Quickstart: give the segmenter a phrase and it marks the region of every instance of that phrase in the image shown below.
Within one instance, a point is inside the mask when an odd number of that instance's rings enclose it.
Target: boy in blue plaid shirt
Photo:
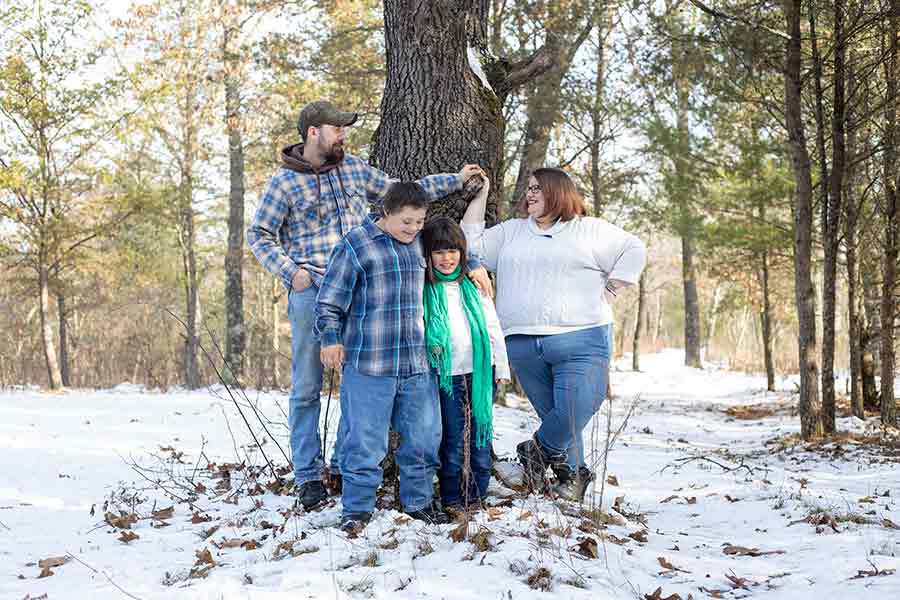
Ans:
[[[428,196],[419,184],[393,183],[383,201],[384,215],[376,221],[369,219],[346,235],[332,254],[317,297],[315,329],[320,338],[322,362],[326,367],[343,368],[341,408],[346,430],[339,462],[343,479],[342,530],[351,531],[366,525],[375,507],[376,491],[382,480],[380,462],[387,453],[390,428],[401,436],[395,458],[400,472],[400,499],[405,511],[415,518],[438,523],[447,521],[446,515],[434,507],[432,481],[439,464],[438,451],[441,438],[441,416],[436,380],[426,356],[423,299],[426,263],[419,234],[425,220]]]
[[[313,333],[313,310],[316,296],[331,252],[345,234],[364,220],[370,209],[370,202],[378,205],[393,180],[357,157],[343,153],[345,130],[357,120],[357,113],[340,111],[327,101],[316,101],[305,106],[299,116],[298,127],[303,143],[287,146],[281,153],[282,166],[270,181],[247,233],[248,245],[262,265],[281,280],[289,291],[288,312],[292,333],[292,386],[289,401],[289,419],[292,459],[299,503],[308,510],[320,504],[328,497],[322,482],[323,460],[319,432],[320,402],[323,374],[319,344]],[[425,177],[419,181],[430,200],[436,200],[462,188],[462,182],[480,169],[468,164],[457,174],[442,174]],[[332,458],[332,467],[336,468],[342,431],[340,424]],[[477,276],[483,282],[488,281],[486,272],[482,268]]]

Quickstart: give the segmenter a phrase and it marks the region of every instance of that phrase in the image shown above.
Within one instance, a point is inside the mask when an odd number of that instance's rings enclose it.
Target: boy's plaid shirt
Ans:
[[[270,181],[247,233],[247,242],[255,256],[266,269],[280,278],[288,290],[298,268],[303,267],[308,271],[315,285],[320,285],[331,253],[343,236],[353,228],[361,224],[370,211],[370,203],[379,204],[388,188],[395,180],[352,155],[347,155],[338,167],[322,173],[301,173],[283,167]],[[463,188],[458,174],[437,174],[418,179],[432,201]]]
[[[403,244],[384,232],[369,218],[363,224],[350,232],[335,249],[317,295],[315,329],[323,347],[336,344],[344,344],[346,362],[365,374],[377,376],[403,376],[427,371],[429,367],[425,350],[424,313],[423,296],[426,264],[419,236],[411,244]]]

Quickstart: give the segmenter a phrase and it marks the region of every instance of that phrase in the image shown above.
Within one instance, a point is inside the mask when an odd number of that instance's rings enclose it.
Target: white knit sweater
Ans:
[[[487,269],[496,273],[497,285],[496,307],[504,334],[548,335],[580,330],[613,322],[613,315],[604,293],[607,280],[614,279],[636,284],[646,260],[646,246],[635,236],[610,223],[596,217],[577,217],[567,222],[559,221],[544,231],[530,218],[505,221],[485,231],[483,223],[463,225],[470,251],[481,256]]]

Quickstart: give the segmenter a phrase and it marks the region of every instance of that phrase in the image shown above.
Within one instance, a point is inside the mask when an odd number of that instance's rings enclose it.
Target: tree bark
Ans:
[[[224,28],[223,47],[225,70],[224,80],[226,112],[225,119],[229,145],[229,177],[230,181],[227,253],[225,259],[225,295],[226,317],[225,350],[226,373],[230,372],[234,380],[240,380],[243,375],[245,339],[245,327],[243,315],[243,256],[244,234],[244,152],[242,134],[243,121],[240,94],[240,57],[237,49],[233,48],[237,34],[232,23],[228,22]]]
[[[632,369],[637,372],[640,371],[640,347],[641,339],[646,328],[646,274],[646,270],[641,273],[638,284],[638,297],[637,314],[633,338],[632,349]]]
[[[182,114],[182,146],[180,182],[178,193],[180,228],[180,241],[185,279],[186,327],[183,351],[183,366],[186,386],[190,389],[197,389],[200,385],[198,354],[199,342],[197,328],[198,314],[198,289],[194,213],[192,204],[193,194],[193,167],[195,158],[196,126],[194,119],[196,98],[194,87],[188,83],[184,91]]]
[[[861,341],[864,325],[861,315],[861,299],[859,291],[859,275],[857,265],[857,235],[859,210],[857,206],[856,190],[858,185],[857,150],[857,134],[855,126],[847,131],[847,164],[846,183],[844,193],[845,210],[844,231],[847,280],[848,332],[850,367],[850,402],[852,414],[863,419],[865,415],[863,399],[862,370],[862,348]],[[856,54],[851,48],[847,65],[847,79],[849,83],[849,97],[856,98],[859,90],[855,72]],[[847,114],[848,121],[853,122],[855,115],[854,104],[849,104]]]
[[[54,342],[50,317],[49,296],[49,273],[47,267],[41,263],[38,270],[39,298],[39,308],[41,327],[41,339],[48,376],[48,381],[51,389],[56,390],[62,389],[63,383]]]
[[[606,203],[600,173],[600,152],[604,118],[605,97],[604,93],[606,82],[608,63],[607,48],[614,25],[613,20],[612,0],[606,0],[596,3],[595,21],[597,41],[597,58],[595,68],[595,94],[591,112],[592,124],[592,136],[590,146],[591,183],[592,189],[594,216],[602,216]]]
[[[71,385],[70,374],[69,349],[68,336],[68,317],[65,300],[65,295],[61,291],[57,295],[57,305],[59,325],[59,357],[61,382],[64,387],[68,387]]]
[[[497,183],[505,125],[502,110],[505,97],[512,89],[530,81],[551,67],[555,57],[546,51],[540,51],[525,61],[517,63],[494,59],[485,51],[488,3],[484,1],[426,2],[419,0],[384,0],[386,67],[385,90],[380,107],[381,121],[373,137],[372,164],[392,175],[411,180],[432,173],[457,171],[464,163],[479,163],[494,183],[488,200],[486,218],[489,225],[497,222],[500,187]],[[465,210],[464,194],[453,194],[431,211],[459,219]]]
[[[884,201],[883,205],[884,249],[881,307],[881,422],[887,425],[895,425],[897,417],[894,389],[895,365],[894,334],[896,302],[894,294],[897,279],[898,235],[900,231],[900,218],[898,214],[897,167],[897,140],[896,121],[898,61],[900,50],[898,46],[898,21],[900,17],[900,0],[890,0],[891,15],[889,19],[887,58],[885,65],[886,95],[883,151],[884,169]]]
[[[797,306],[799,337],[798,341],[800,374],[800,388],[799,409],[801,421],[801,434],[804,439],[818,438],[823,434],[823,429],[818,386],[819,376],[815,313],[815,293],[812,280],[812,242],[813,204],[810,157],[807,148],[802,112],[802,41],[800,28],[802,0],[784,0],[783,4],[789,40],[785,44],[785,123],[788,135],[795,181],[794,206],[795,227],[794,232],[795,293]]]

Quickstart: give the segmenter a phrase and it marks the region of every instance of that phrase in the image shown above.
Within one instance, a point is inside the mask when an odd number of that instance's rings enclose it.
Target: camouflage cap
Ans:
[[[340,127],[345,126],[349,126],[356,122],[359,113],[351,112],[344,112],[337,109],[334,105],[327,101],[323,100],[318,100],[308,104],[301,110],[298,121],[298,129],[302,139],[305,141],[309,127],[319,127],[326,124]]]

